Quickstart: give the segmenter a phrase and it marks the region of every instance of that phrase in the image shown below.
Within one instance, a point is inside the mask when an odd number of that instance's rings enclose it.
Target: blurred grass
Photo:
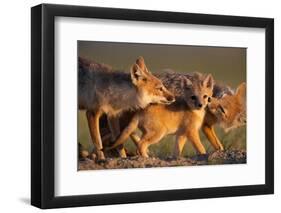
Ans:
[[[231,130],[226,133],[220,128],[216,126],[216,132],[219,139],[220,139],[226,150],[229,149],[236,149],[240,150],[242,149],[246,150],[246,127],[242,127],[235,129]],[[167,136],[160,141],[160,143],[149,146],[149,152],[150,156],[165,157],[172,155],[173,153],[175,141],[175,136],[169,135],[171,136]],[[78,130],[78,141],[82,144],[84,148],[90,151],[94,148],[90,138],[86,117],[84,111],[79,111],[78,116],[79,127]],[[191,157],[195,155],[196,152],[191,143],[188,140],[183,151],[182,156],[187,156]],[[208,141],[204,134],[200,133],[200,138],[208,153],[215,151],[211,145]],[[135,152],[136,147],[133,142],[129,139],[125,144],[126,149],[130,152]]]
[[[128,71],[131,66],[139,56],[143,56],[150,71],[155,72],[170,68],[178,72],[190,72],[197,71],[203,73],[211,73],[217,82],[222,82],[234,88],[242,82],[246,81],[246,48],[242,48],[205,46],[175,45],[134,43],[89,41],[78,41],[78,55],[98,62],[107,64],[118,70],[124,70]]]

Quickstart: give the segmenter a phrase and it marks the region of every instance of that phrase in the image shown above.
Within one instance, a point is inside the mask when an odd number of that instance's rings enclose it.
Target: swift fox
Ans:
[[[222,93],[214,92],[214,96],[206,109],[206,113],[202,127],[203,132],[211,143],[214,148],[218,150],[223,150],[224,148],[220,141],[216,135],[214,128],[215,124],[219,124],[225,131],[242,126],[246,124],[246,83],[241,83],[237,88],[235,94],[230,91],[222,91]]]
[[[136,112],[131,121],[114,144],[109,149],[114,148],[124,143],[131,134],[138,128],[142,131],[143,134],[140,140],[137,144],[139,153],[144,157],[148,157],[147,150],[149,145],[157,143],[165,136],[171,134],[175,134],[177,139],[176,138],[175,156],[179,156],[187,139],[191,141],[200,154],[206,154],[206,151],[200,140],[199,131],[204,120],[205,112],[205,108],[210,100],[212,94],[214,82],[212,75],[203,75],[199,73],[195,73],[187,77],[186,75],[176,74],[168,74],[163,76],[162,80],[166,87],[176,95],[177,101],[170,105],[161,105],[157,104],[151,105],[144,109]],[[180,86],[180,90],[176,90],[179,88]]]
[[[148,70],[142,57],[139,57],[131,67],[130,74],[128,73],[117,71],[113,71],[109,66],[91,62],[79,57],[78,60],[79,68],[78,75],[79,79],[78,102],[80,110],[85,110],[91,137],[96,149],[98,159],[102,160],[105,158],[102,150],[103,146],[99,126],[99,122],[100,118],[103,114],[107,115],[108,122],[113,140],[119,133],[119,129],[118,116],[123,112],[133,110],[142,109],[151,103],[169,104],[174,102],[174,96],[164,86],[161,81],[157,78]]]

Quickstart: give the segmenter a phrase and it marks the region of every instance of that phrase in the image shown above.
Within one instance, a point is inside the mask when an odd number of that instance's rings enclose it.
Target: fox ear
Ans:
[[[136,64],[135,64],[131,67],[130,74],[131,72],[131,77],[133,84],[137,85],[140,80],[141,79],[145,79],[145,74],[143,70]]]
[[[137,58],[136,63],[140,68],[141,69],[146,72],[150,72],[149,71],[146,66],[144,59],[141,55],[139,58],[138,56],[138,60]]]
[[[235,94],[238,99],[240,102],[240,103],[244,103],[245,102],[246,94],[246,83],[244,82],[242,83],[238,86],[238,87],[236,91],[236,94]]]
[[[182,79],[181,80],[181,88],[188,88],[192,86],[192,81],[189,79],[185,77]]]
[[[214,80],[211,74],[208,74],[204,80],[203,82],[203,86],[211,89],[212,90],[213,89],[214,81]]]

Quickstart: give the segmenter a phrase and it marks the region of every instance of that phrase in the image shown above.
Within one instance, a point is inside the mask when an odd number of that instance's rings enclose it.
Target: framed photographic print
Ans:
[[[40,208],[51,208],[98,205],[235,196],[269,194],[274,192],[274,22],[271,18],[245,17],[107,8],[42,4],[31,8],[32,89],[31,192],[31,204]]]

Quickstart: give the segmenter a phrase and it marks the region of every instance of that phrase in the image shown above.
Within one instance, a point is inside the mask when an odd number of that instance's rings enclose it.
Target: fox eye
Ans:
[[[196,100],[196,96],[192,95],[194,96],[191,96],[192,101],[193,100]]]
[[[146,78],[142,78],[143,83],[144,82],[147,82],[147,79]]]
[[[211,97],[208,97],[208,102],[211,102]]]
[[[203,98],[206,99],[207,97],[207,95],[204,95]]]

